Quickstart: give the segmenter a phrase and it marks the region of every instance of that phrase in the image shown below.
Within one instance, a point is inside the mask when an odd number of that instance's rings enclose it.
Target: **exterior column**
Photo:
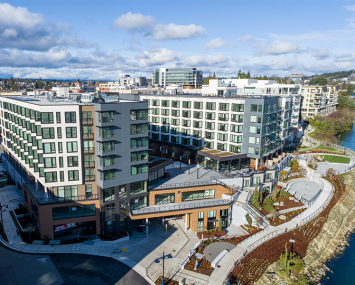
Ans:
[[[259,159],[256,159],[255,169],[257,170],[258,166]]]
[[[188,220],[188,215],[186,212],[185,217],[185,231],[187,231],[187,224],[188,226],[187,222],[188,224],[187,218]]]
[[[149,229],[148,228],[148,218],[146,218],[146,235],[148,236]]]

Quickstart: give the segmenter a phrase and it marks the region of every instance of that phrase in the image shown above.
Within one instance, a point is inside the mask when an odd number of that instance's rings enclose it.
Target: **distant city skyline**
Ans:
[[[0,78],[11,76],[23,78],[64,79],[76,78],[98,80],[114,79],[126,73],[136,76],[144,76],[151,78],[153,70],[160,67],[195,67],[204,72],[204,77],[213,72],[220,77],[236,76],[239,69],[257,76],[270,75],[287,76],[293,73],[312,74],[353,69],[355,61],[355,6],[349,1],[247,1],[127,1],[123,2],[109,1],[65,1],[15,1],[0,3]]]

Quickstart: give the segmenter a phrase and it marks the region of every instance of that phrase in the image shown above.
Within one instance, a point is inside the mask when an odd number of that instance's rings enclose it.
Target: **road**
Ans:
[[[0,285],[7,285],[79,285],[127,285],[131,284],[144,285],[150,284],[145,279],[129,267],[117,261],[110,258],[76,254],[62,254],[36,255],[20,253],[8,249],[1,244],[0,247]]]

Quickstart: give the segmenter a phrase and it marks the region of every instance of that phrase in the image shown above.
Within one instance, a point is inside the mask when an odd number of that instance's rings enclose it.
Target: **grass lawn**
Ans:
[[[323,158],[327,161],[331,163],[341,163],[346,164],[350,163],[350,158],[348,157],[343,157],[328,155],[324,155],[324,156],[322,155]]]
[[[343,153],[342,151],[339,151],[334,148],[329,146],[319,145],[320,146],[311,149],[311,150],[315,150],[319,149],[323,150],[332,151],[340,154],[344,154]],[[299,152],[305,152],[309,150],[310,149],[302,149],[304,150],[299,150]]]

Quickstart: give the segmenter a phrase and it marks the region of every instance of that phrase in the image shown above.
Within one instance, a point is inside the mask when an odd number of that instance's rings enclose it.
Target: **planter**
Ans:
[[[223,229],[223,231],[219,231],[210,233],[204,232],[203,233],[199,232],[197,233],[197,237],[200,239],[205,239],[211,237],[209,236],[214,237],[218,237],[227,235],[226,234],[226,233]]]

